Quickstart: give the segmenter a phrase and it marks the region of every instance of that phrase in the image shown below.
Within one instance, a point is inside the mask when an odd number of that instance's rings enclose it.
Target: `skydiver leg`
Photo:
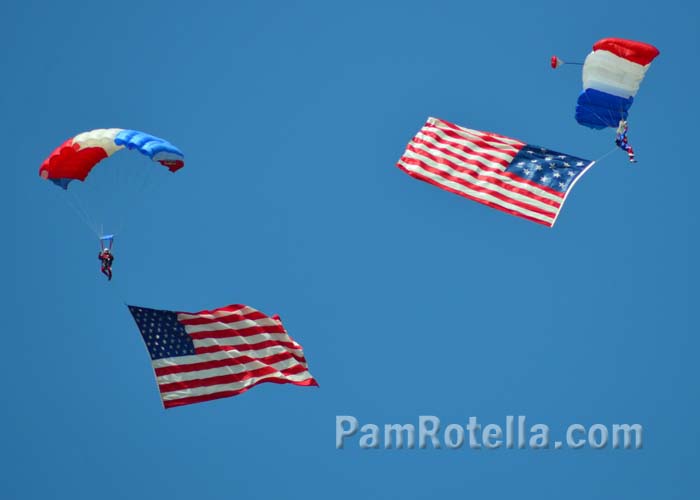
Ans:
[[[615,142],[617,146],[625,151],[628,155],[630,162],[636,163],[635,155],[632,147],[627,142],[626,138],[620,139],[621,138],[616,138]]]
[[[101,271],[108,279],[109,280],[111,281],[112,277],[112,272],[110,267],[102,266]]]

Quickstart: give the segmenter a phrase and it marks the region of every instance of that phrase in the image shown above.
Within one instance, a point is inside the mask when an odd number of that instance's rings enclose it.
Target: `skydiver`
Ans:
[[[98,258],[101,262],[101,272],[107,277],[110,282],[112,278],[112,271],[111,267],[114,259],[114,257],[109,248],[105,248],[98,254]]]
[[[617,146],[627,152],[630,162],[635,163],[637,162],[632,146],[628,144],[628,140],[627,136],[628,126],[626,120],[621,119],[617,128],[615,142]]]

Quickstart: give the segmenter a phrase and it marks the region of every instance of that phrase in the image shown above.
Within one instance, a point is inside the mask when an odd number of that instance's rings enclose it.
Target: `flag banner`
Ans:
[[[128,305],[149,352],[164,406],[168,408],[238,395],[258,384],[266,382],[287,383],[303,386],[319,386],[309,372],[302,348],[287,333],[278,315],[270,317],[251,307],[237,304],[193,313],[160,310]]]
[[[528,144],[498,134],[469,129],[435,118],[431,117],[408,145],[397,166],[413,177],[494,208],[550,227],[554,224],[568,194],[578,180],[595,162]]]

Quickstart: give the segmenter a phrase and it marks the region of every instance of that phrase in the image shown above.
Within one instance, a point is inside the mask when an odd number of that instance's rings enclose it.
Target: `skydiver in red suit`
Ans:
[[[101,262],[101,272],[107,277],[110,282],[112,278],[112,270],[111,268],[114,258],[109,248],[105,248],[98,254],[98,258]]]

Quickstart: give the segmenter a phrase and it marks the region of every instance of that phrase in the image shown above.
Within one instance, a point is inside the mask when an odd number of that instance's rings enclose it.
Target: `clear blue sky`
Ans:
[[[334,499],[385,498],[688,499],[698,492],[700,398],[696,309],[699,241],[696,187],[700,182],[696,149],[700,7],[691,2],[431,1],[117,2],[60,3],[11,0],[0,18],[3,175],[3,269],[4,339],[0,497],[9,499],[284,498]],[[549,56],[582,61],[594,41],[607,35],[642,40],[660,48],[630,114],[630,138],[640,162],[632,167],[621,152],[608,156],[576,185],[553,230],[516,218],[411,179],[394,166],[408,141],[429,115],[595,160],[612,147],[612,133],[587,130],[572,119],[581,79],[577,67],[549,70]],[[238,397],[163,411],[145,348],[123,302],[189,312],[239,302],[282,317],[291,335],[303,345],[319,389],[265,384]],[[103,187],[116,201],[106,208],[128,220],[116,246],[115,281],[108,284],[98,270],[95,239],[56,187],[38,178],[38,165],[56,145],[81,131],[103,127],[133,128],[166,137],[186,151],[187,167],[175,175],[162,175],[142,196]],[[570,423],[641,423],[646,431],[643,451],[360,450],[354,442],[342,451],[334,448],[335,414],[355,415],[363,423],[414,423],[422,413],[460,424],[473,415],[486,424],[519,414],[559,429]],[[109,167],[153,167],[136,153],[122,153]]]

